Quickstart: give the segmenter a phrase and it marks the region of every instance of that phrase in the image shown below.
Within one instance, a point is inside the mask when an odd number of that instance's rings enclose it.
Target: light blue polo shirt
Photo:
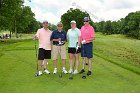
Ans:
[[[78,41],[79,36],[81,36],[81,31],[77,28],[73,29],[69,29],[67,33],[67,37],[69,44],[68,42],[68,47],[75,48]]]

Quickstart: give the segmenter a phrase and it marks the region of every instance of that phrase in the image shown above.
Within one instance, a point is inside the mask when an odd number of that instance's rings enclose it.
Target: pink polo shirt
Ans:
[[[81,40],[87,40],[91,38],[95,37],[95,32],[93,27],[89,24],[90,25],[85,26],[85,25],[81,27]],[[92,40],[87,42],[86,43],[92,42]]]
[[[52,32],[48,29],[49,30],[45,30],[44,28],[42,28],[38,30],[36,34],[37,38],[38,36],[39,42],[39,48],[42,48],[46,50],[51,50],[51,43],[50,39]]]

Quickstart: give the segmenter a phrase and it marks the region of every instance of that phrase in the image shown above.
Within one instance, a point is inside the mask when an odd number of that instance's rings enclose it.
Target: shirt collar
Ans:
[[[43,26],[43,28],[45,31],[49,31],[49,29],[46,30]]]
[[[60,32],[59,32],[57,28],[57,33],[61,33],[63,32],[63,30]]]
[[[85,27],[86,29],[90,27],[90,23],[89,25],[84,25],[84,29]]]

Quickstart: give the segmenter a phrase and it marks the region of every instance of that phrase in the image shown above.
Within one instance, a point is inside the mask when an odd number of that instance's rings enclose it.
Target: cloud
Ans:
[[[54,14],[51,12],[45,12],[40,9],[41,8],[36,7],[31,10],[36,14],[35,17],[37,20],[42,22],[43,20],[47,20],[51,23],[58,23],[56,22],[60,21],[59,17],[58,17]]]
[[[97,16],[100,20],[101,18],[105,20],[119,20],[120,18],[124,18],[128,13],[133,12],[140,10],[140,0],[91,0],[64,0],[66,1],[58,0],[32,0],[32,2],[31,3],[27,2],[25,2],[25,5],[27,5],[31,6],[32,9],[35,14],[35,18],[40,21],[46,19],[52,23],[55,24],[60,20],[62,14],[66,13],[69,8],[72,7],[72,2],[77,2],[75,3],[83,9],[90,12],[91,14]],[[99,21],[94,18],[93,17],[93,21]]]

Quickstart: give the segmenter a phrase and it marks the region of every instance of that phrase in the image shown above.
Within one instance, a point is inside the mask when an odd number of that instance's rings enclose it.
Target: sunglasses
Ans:
[[[88,21],[83,21],[86,22],[90,22]]]
[[[58,27],[62,27],[62,25],[58,25]]]

